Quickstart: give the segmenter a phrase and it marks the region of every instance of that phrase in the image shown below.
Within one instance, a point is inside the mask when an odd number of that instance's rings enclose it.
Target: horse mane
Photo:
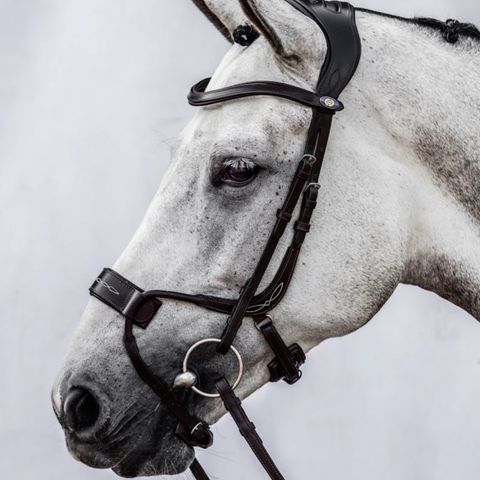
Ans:
[[[480,30],[472,23],[462,23],[452,19],[447,20],[446,22],[427,17],[422,17],[408,18],[364,8],[358,8],[355,10],[398,20],[412,24],[430,28],[440,32],[449,43],[456,43],[460,36],[480,40]]]

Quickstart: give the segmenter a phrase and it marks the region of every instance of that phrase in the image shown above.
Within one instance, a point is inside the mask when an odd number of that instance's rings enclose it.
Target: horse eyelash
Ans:
[[[241,167],[246,168],[251,171],[253,171],[259,167],[251,160],[247,158],[239,157],[233,157],[235,158],[231,158],[225,159],[222,163],[223,168],[234,167]]]
[[[253,172],[261,170],[261,167],[252,160],[248,158],[244,157],[227,157],[229,158],[224,158],[218,162],[217,166],[212,172],[212,181],[213,185],[218,186],[223,184],[223,177],[227,168],[232,167],[242,167],[246,168],[250,171]]]

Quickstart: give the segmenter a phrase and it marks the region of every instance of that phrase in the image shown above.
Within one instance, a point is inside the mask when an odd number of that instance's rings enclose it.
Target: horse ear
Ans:
[[[239,0],[243,11],[249,20],[271,45],[276,53],[287,61],[300,62],[311,62],[319,59],[322,42],[326,41],[315,22],[299,11],[285,0]]]
[[[233,33],[236,27],[246,22],[246,17],[242,10],[237,0],[193,0],[193,2],[215,26],[229,42],[233,43]]]

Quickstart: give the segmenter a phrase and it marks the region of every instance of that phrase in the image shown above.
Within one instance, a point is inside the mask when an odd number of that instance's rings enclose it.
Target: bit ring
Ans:
[[[182,372],[184,373],[188,371],[188,361],[191,355],[195,349],[201,345],[208,343],[219,343],[222,341],[220,339],[212,338],[208,338],[197,342],[189,348],[187,352],[183,361],[182,368]],[[243,376],[244,366],[242,358],[240,354],[236,348],[230,345],[230,350],[234,353],[238,361],[239,369],[237,377],[232,387],[233,390],[238,386]],[[195,386],[193,386],[190,388],[197,394],[207,398],[219,398],[220,394],[204,392]]]

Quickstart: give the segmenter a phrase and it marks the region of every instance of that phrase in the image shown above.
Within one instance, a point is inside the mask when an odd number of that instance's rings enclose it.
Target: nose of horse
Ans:
[[[98,422],[100,411],[100,407],[98,402],[94,395],[89,391],[80,387],[75,387],[69,390],[64,400],[62,416],[65,427],[72,432],[79,433],[94,426]]]

